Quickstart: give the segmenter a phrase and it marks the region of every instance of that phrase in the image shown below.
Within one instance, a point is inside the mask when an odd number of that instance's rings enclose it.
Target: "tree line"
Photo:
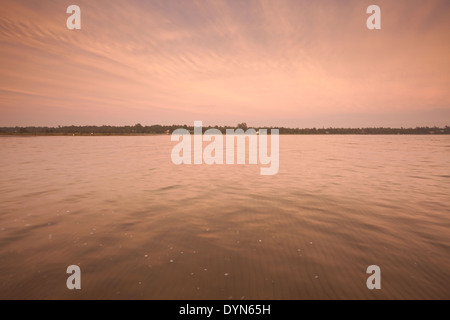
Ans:
[[[73,126],[41,127],[32,126],[22,127],[0,127],[0,134],[5,135],[134,135],[157,134],[170,134],[177,129],[182,128],[186,129],[193,133],[195,127],[184,125],[158,125],[144,126],[139,123],[133,126]],[[305,135],[320,134],[405,134],[412,135],[417,134],[421,135],[436,134],[450,134],[450,127],[446,126],[442,128],[438,127],[395,128],[383,127],[355,128],[288,128],[284,127],[278,128],[280,134],[289,134],[296,135],[301,134]],[[246,123],[241,123],[234,127],[230,126],[204,126],[203,131],[213,128],[220,130],[225,135],[227,129],[233,129],[240,128],[245,130],[249,129]],[[255,130],[266,129],[270,132],[270,129],[275,129],[275,127],[256,127]]]

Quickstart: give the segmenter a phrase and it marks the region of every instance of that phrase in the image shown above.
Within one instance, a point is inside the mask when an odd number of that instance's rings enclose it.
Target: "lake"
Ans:
[[[278,175],[261,176],[259,165],[173,165],[170,152],[176,143],[170,141],[170,136],[95,137],[0,137],[0,299],[388,299],[450,299],[450,136],[400,136],[324,135],[320,136],[280,136],[280,166]],[[80,265],[82,290],[68,291],[66,270],[69,265]],[[368,290],[366,268],[377,264],[381,270],[381,290]]]

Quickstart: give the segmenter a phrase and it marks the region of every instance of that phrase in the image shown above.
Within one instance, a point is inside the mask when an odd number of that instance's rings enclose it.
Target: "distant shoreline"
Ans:
[[[0,137],[37,137],[41,136],[58,137],[69,137],[76,136],[80,137],[101,136],[135,136],[165,136],[168,134],[157,134],[153,133],[145,134],[121,134],[117,133],[101,134],[98,133],[94,134],[74,134],[54,133],[50,134],[42,133],[36,133],[38,134],[30,133],[1,133],[0,131]]]
[[[143,126],[138,124],[134,126],[70,126],[48,127],[36,127],[32,126],[24,127],[0,127],[0,136],[146,136],[169,135],[177,129],[183,128],[191,132],[194,130],[194,126],[180,125],[165,126],[161,125]],[[450,126],[443,127],[390,128],[381,127],[375,128],[292,128],[279,127],[279,134],[282,135],[446,135],[450,134]],[[203,127],[203,132],[209,129],[218,129],[225,135],[227,129],[233,129],[240,128],[244,130],[248,128],[244,122],[235,127],[227,126],[207,126]],[[254,130],[267,129],[269,131],[277,127],[255,127]]]
[[[79,135],[59,134],[6,134],[0,133],[0,138],[7,138],[20,137],[24,138],[41,137],[156,137],[169,136],[165,134],[99,134],[89,135],[83,134]],[[450,134],[446,133],[440,134],[389,134],[384,134],[279,134],[279,136],[446,136]]]

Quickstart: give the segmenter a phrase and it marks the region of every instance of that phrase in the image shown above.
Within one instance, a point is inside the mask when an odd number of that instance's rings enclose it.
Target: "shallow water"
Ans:
[[[261,176],[257,165],[174,166],[169,158],[174,145],[169,136],[144,137],[1,137],[0,143],[0,299],[338,299],[450,299],[450,136],[280,136],[280,171],[276,176]],[[69,291],[66,287],[66,267],[77,263],[82,269],[82,291]],[[382,290],[369,291],[366,286],[368,265],[380,265]]]

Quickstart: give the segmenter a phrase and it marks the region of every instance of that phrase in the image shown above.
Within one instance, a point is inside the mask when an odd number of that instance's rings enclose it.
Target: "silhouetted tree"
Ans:
[[[243,123],[239,123],[237,126],[237,128],[242,129],[245,131],[249,128],[248,127],[246,123],[244,121]]]

